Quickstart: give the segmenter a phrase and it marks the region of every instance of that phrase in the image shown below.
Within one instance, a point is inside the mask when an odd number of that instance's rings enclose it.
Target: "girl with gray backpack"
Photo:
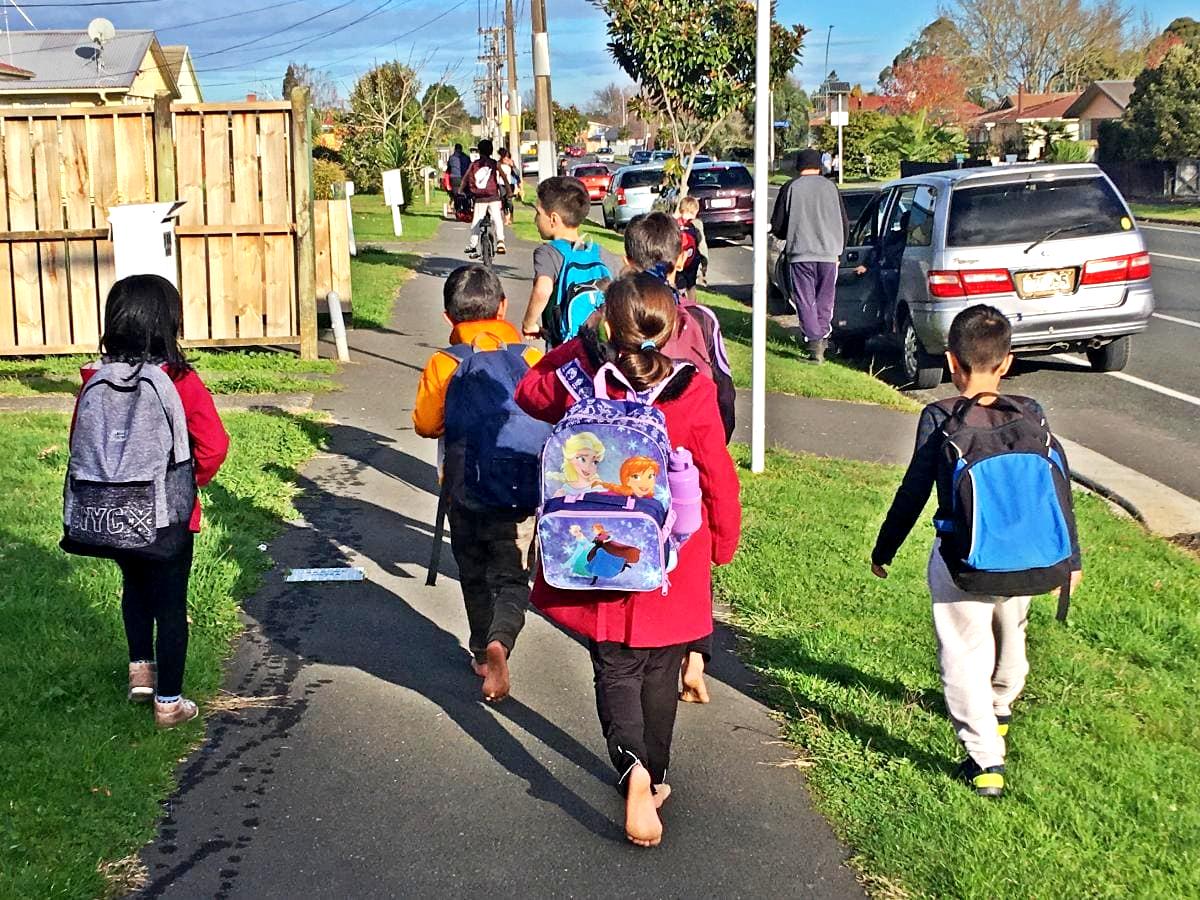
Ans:
[[[196,717],[197,705],[181,695],[188,639],[187,598],[195,532],[199,530],[201,512],[196,487],[208,484],[226,457],[229,440],[208,390],[188,363],[179,344],[183,314],[181,297],[170,281],[155,275],[134,275],[114,283],[107,300],[100,359],[81,370],[84,385],[77,400],[71,427],[70,456],[64,492],[64,536],[60,546],[69,553],[113,559],[123,573],[122,614],[129,651],[129,702],[153,702],[156,726],[167,729]]]

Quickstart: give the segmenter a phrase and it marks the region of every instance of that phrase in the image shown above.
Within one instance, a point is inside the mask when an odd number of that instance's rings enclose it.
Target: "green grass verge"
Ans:
[[[948,778],[962,754],[943,709],[924,575],[931,535],[924,527],[905,546],[885,583],[870,575],[867,558],[879,523],[901,475],[898,468],[771,453],[766,475],[743,477],[744,526],[741,552],[732,566],[718,571],[719,592],[732,606],[737,627],[747,636],[751,661],[766,675],[766,693],[785,718],[786,735],[803,749],[808,781],[818,802],[881,893],[953,897],[1197,897],[1200,866],[1200,806],[1194,799],[1200,772],[1200,726],[1191,711],[1200,682],[1200,625],[1194,605],[1200,593],[1200,562],[1112,514],[1092,496],[1076,498],[1086,574],[1066,628],[1053,622],[1053,602],[1044,596],[1033,603],[1029,640],[1032,672],[1009,738],[1009,792],[1000,802],[982,800]]]
[[[112,562],[65,556],[56,545],[61,533],[61,490],[66,457],[67,417],[57,414],[7,415],[0,435],[0,562],[6,575],[0,599],[0,674],[8,700],[0,705],[0,790],[5,809],[0,821],[0,897],[97,897],[111,890],[96,867],[100,861],[124,858],[152,838],[162,798],[171,792],[176,765],[203,732],[199,723],[159,733],[147,708],[125,703],[127,654],[119,610],[120,578]],[[270,561],[257,547],[280,530],[282,521],[294,516],[291,472],[313,453],[324,440],[324,429],[308,419],[241,412],[225,417],[232,439],[232,455],[205,494],[205,527],[198,540],[188,605],[192,621],[186,678],[187,693],[202,701],[216,692],[231,639],[239,630],[237,601],[254,590]]]
[[[389,328],[392,310],[402,284],[414,274],[420,258],[414,254],[360,248],[357,256],[351,259],[351,275],[353,287],[353,323],[356,328],[384,329]]]
[[[433,237],[442,221],[442,202],[445,196],[444,192],[434,191],[429,205],[424,205],[423,196],[416,197],[402,213],[402,236],[395,236],[391,209],[384,205],[383,195],[374,194],[355,195],[351,199],[355,239],[358,245],[373,243],[402,241],[408,243],[417,243]]]
[[[319,392],[338,389],[336,383],[320,377],[337,373],[337,364],[330,360],[303,360],[291,351],[193,350],[187,355],[213,394]],[[0,396],[25,397],[57,393],[75,393],[79,386],[79,369],[94,360],[94,356],[73,355],[35,358],[0,358]]]
[[[1192,203],[1131,203],[1130,206],[1136,217],[1140,217],[1166,219],[1183,223],[1200,225],[1200,204]]]

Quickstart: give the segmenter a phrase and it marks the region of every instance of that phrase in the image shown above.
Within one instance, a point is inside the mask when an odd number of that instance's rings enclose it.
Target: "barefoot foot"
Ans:
[[[510,683],[507,648],[500,641],[492,641],[487,648],[487,656],[486,673],[482,687],[482,691],[485,699],[491,702],[497,702],[508,696],[510,689]]]
[[[488,670],[486,662],[479,662],[472,659],[471,662],[471,668],[475,675],[481,678],[485,678],[487,674]]]
[[[702,654],[692,651],[686,656],[681,666],[681,679],[683,687],[678,698],[683,702],[705,704],[709,703],[710,699],[704,679],[704,660]]]
[[[660,809],[671,794],[672,790],[669,784],[664,783],[654,786],[654,801],[656,809]]]
[[[648,847],[657,846],[662,840],[663,827],[658,815],[654,796],[651,792],[651,779],[647,770],[639,764],[630,772],[626,802],[625,830],[627,839],[637,846]]]

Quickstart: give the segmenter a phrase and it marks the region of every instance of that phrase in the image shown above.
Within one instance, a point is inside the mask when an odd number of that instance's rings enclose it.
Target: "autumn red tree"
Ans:
[[[882,93],[887,99],[885,109],[894,114],[908,114],[924,109],[932,120],[958,124],[963,117],[966,91],[965,78],[959,66],[944,56],[930,55],[898,62],[891,70],[889,78],[882,87]]]

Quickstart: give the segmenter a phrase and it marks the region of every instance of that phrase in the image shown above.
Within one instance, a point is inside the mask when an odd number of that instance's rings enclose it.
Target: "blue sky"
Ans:
[[[422,63],[428,80],[451,68],[453,81],[470,94],[480,45],[478,25],[502,24],[503,0],[206,0],[199,3],[171,0],[73,9],[66,0],[60,8],[30,7],[27,11],[38,28],[84,28],[91,16],[107,16],[119,28],[154,28],[163,43],[189,43],[207,100],[237,98],[249,91],[278,95],[285,64],[295,58],[331,72],[345,97],[357,76],[376,62],[395,58]],[[854,0],[834,4],[780,0],[777,14],[784,23],[802,22],[812,29],[796,74],[810,88],[821,80],[828,25],[833,25],[828,64],[847,80],[873,85],[878,72],[937,12],[937,0]],[[585,105],[595,90],[610,82],[628,83],[605,51],[604,16],[586,0],[547,0],[555,100]],[[522,94],[532,84],[528,0],[514,0],[518,17],[518,64]],[[1194,0],[1145,0],[1153,22],[1160,28],[1176,16],[1196,14]],[[10,9],[10,25],[25,23]],[[0,36],[0,60],[6,55]]]

